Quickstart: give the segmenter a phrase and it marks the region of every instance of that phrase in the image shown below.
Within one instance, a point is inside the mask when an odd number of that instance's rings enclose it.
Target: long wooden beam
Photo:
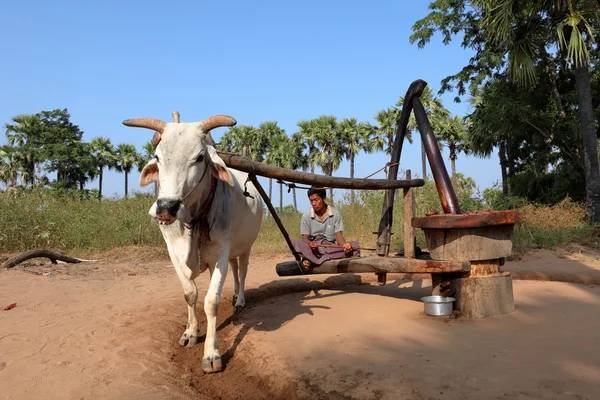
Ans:
[[[349,178],[334,177],[321,175],[272,166],[264,163],[255,162],[236,154],[218,151],[218,155],[222,158],[226,165],[231,168],[250,173],[275,179],[308,185],[317,185],[321,187],[366,190],[372,190],[393,189],[413,187],[419,187],[424,185],[424,179],[398,180],[391,181],[386,179],[371,179]]]
[[[330,260],[325,262],[312,270],[311,274],[367,273],[433,273],[438,274],[467,272],[470,271],[471,266],[469,261],[439,261],[427,259],[419,259],[400,257],[364,257]],[[298,268],[293,265],[287,265],[287,263],[280,263],[276,270],[280,276],[299,275],[303,273],[298,269],[297,273],[292,272]]]

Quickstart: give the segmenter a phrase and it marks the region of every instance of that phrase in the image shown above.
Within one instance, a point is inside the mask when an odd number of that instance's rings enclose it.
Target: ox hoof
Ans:
[[[213,373],[223,371],[222,360],[220,356],[213,356],[215,357],[211,357],[203,358],[202,363],[202,370],[206,373]]]
[[[180,339],[179,344],[182,346],[191,347],[195,346],[198,342],[198,336],[185,333],[184,333]]]
[[[237,301],[238,296],[234,295],[232,299],[232,306],[235,306]]]
[[[243,305],[236,305],[234,309],[234,314],[239,314],[243,311],[244,307]]]

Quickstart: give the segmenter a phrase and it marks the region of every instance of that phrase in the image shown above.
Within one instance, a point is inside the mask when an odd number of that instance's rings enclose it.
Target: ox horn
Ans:
[[[236,125],[237,121],[233,117],[226,115],[217,115],[209,118],[201,122],[200,123],[200,128],[203,132],[207,133],[211,130],[218,127],[225,126],[232,126]]]
[[[135,118],[133,119],[128,119],[123,121],[122,123],[127,126],[134,127],[146,128],[160,132],[162,135],[167,124],[163,121],[157,119],[149,118]]]

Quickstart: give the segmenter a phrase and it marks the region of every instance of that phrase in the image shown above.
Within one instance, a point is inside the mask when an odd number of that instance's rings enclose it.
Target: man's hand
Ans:
[[[348,254],[348,253],[352,252],[352,246],[349,242],[345,242],[347,243],[344,243],[343,248],[344,248],[344,252]]]
[[[319,245],[316,242],[312,241],[309,243],[309,247],[313,250],[318,250]]]

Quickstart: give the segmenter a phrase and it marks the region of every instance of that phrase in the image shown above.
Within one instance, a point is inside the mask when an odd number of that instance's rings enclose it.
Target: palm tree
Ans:
[[[325,175],[332,176],[334,171],[338,168],[346,152],[346,145],[339,134],[337,120],[335,116],[326,116],[324,115],[314,120],[313,125],[311,129],[313,134],[317,150],[316,157],[316,163],[321,168]],[[330,189],[330,198],[333,202],[333,189]]]
[[[271,150],[271,140],[283,134],[285,135],[285,131],[279,127],[277,121],[265,121],[258,126],[255,142],[258,143],[261,149],[261,153],[264,160],[269,163],[267,160],[272,160],[271,165],[277,165],[277,163],[273,164],[275,154],[270,153],[276,153],[280,150],[277,149]],[[269,198],[272,198],[272,178],[269,178]]]
[[[239,154],[249,158],[254,161],[261,162],[264,160],[264,144],[258,129],[252,126],[247,125],[231,126],[221,139],[218,146],[219,150]]]
[[[286,167],[288,164],[287,157],[287,153],[289,149],[289,144],[288,146],[289,138],[285,133],[286,132],[282,131],[275,135],[270,138],[269,148],[265,162],[268,164],[279,167]],[[284,183],[280,182],[280,214],[283,210],[283,184]]]
[[[384,150],[385,145],[385,141],[383,137],[379,134],[379,128],[369,123],[361,123],[361,125],[359,128],[359,133],[360,139],[363,144],[363,150],[367,153],[371,153]]]
[[[146,142],[142,147],[143,153],[141,153],[138,162],[138,172],[142,172],[143,168],[154,158],[155,152],[155,147],[151,139],[150,141]],[[159,197],[158,196],[158,181],[154,181],[154,190],[155,198]]]
[[[574,68],[574,74],[577,91],[584,150],[586,190],[586,216],[591,223],[600,223],[600,164],[598,160],[597,138],[589,68],[589,50],[592,46],[594,31],[591,23],[597,26],[600,2],[591,0],[545,0],[533,3],[514,0],[508,0],[492,4],[486,2],[482,4],[484,13],[482,20],[482,27],[487,39],[502,52],[508,54],[508,70],[513,79],[530,86],[536,83],[539,59],[556,61],[546,49],[558,47],[556,58],[562,60]]]
[[[378,129],[381,139],[386,143],[385,150],[386,154],[391,154],[394,141],[394,134],[400,113],[400,110],[394,107],[390,107],[386,109],[378,111],[375,117],[375,119],[378,125]],[[409,127],[407,130],[407,140],[412,144],[412,138],[410,134],[413,130]]]
[[[367,123],[358,123],[357,118],[341,119],[338,128],[341,141],[345,143],[346,149],[345,157],[350,161],[350,178],[354,178],[355,172],[355,158],[361,151],[370,152],[376,149],[381,145],[382,147],[382,141],[375,139],[378,137],[376,128]],[[351,202],[355,203],[355,194],[354,189],[351,189]]]
[[[115,167],[119,172],[123,172],[125,175],[125,197],[128,198],[128,175],[131,171],[133,167],[137,165],[140,157],[135,147],[131,144],[119,144],[116,149],[115,159],[116,159]]]
[[[358,154],[363,148],[363,144],[359,133],[360,127],[357,118],[343,118],[338,125],[338,131],[340,135],[340,140],[344,142],[346,146],[345,156],[350,162],[350,178],[354,178],[355,159]],[[351,202],[354,203],[354,190],[351,188]]]
[[[17,155],[16,157],[17,152],[15,147],[5,145],[0,147],[0,158],[1,162],[0,167],[0,180],[6,183],[6,185],[15,188],[17,185],[17,180],[22,166],[18,159]]]
[[[298,133],[301,135],[302,139],[306,146],[308,152],[306,154],[308,166],[309,166],[311,173],[314,173],[317,165],[318,151],[316,144],[316,141],[314,133],[314,120],[302,120],[297,123],[297,125],[300,129]]]
[[[138,170],[141,172],[147,163],[151,161],[154,157],[155,153],[155,149],[154,145],[151,140],[145,143],[142,147],[143,153],[140,153],[140,157],[138,161]]]
[[[465,124],[461,118],[457,116],[454,116],[438,121],[438,137],[447,144],[449,152],[449,158],[451,162],[452,176],[453,185],[457,186],[456,173],[456,160],[460,152],[467,153],[467,130]]]
[[[283,167],[295,170],[300,169],[304,172],[308,167],[308,158],[304,151],[306,147],[303,141],[303,137],[301,133],[297,132],[292,135],[292,137],[287,140],[282,162]],[[297,204],[296,190],[295,186],[292,190],[293,194],[293,199],[294,209],[298,211]]]
[[[115,165],[115,150],[109,138],[97,137],[91,140],[90,143],[91,151],[94,162],[98,169],[99,185],[99,190],[98,199],[102,200],[103,174],[104,168],[112,169]]]
[[[13,154],[16,158],[20,158],[18,175],[21,175],[23,185],[27,182],[33,184],[35,177],[35,171],[38,169],[40,161],[37,153],[39,149],[33,143],[36,138],[40,134],[42,127],[41,121],[38,115],[33,115],[21,114],[12,118],[12,124],[5,124],[7,144],[15,148]]]
[[[474,156],[482,158],[487,158],[492,155],[495,146],[498,146],[498,157],[500,162],[500,166],[502,183],[502,192],[505,196],[508,195],[508,177],[507,170],[508,166],[507,143],[510,136],[510,132],[505,132],[500,121],[487,113],[486,108],[481,101],[481,95],[476,95],[470,104],[474,108],[473,112],[466,116],[467,140],[469,149]]]

